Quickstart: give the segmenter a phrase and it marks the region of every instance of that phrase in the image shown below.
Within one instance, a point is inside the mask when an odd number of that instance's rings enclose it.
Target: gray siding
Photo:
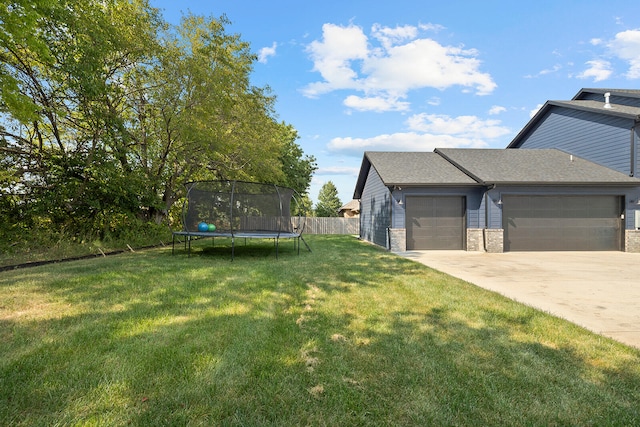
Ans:
[[[599,115],[594,113],[558,107],[554,107],[541,121],[539,125],[523,138],[519,148],[556,148],[613,169],[626,174],[630,174],[630,130],[633,124],[630,120],[618,117]]]
[[[360,233],[360,238],[384,247],[388,247],[388,229],[391,225],[391,194],[373,167],[371,167],[361,196]]]
[[[487,228],[494,229],[502,229],[502,211],[499,202],[503,193],[512,190],[508,187],[506,188],[495,188],[491,190],[487,191],[485,199],[485,210],[487,217]]]

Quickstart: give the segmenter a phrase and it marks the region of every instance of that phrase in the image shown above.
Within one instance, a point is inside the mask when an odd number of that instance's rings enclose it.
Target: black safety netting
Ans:
[[[302,226],[300,216],[292,215],[295,193],[293,189],[270,184],[225,180],[223,181],[208,181],[194,182],[187,184],[187,196],[183,212],[183,223],[184,231],[191,233],[207,232],[221,234],[267,234],[300,233]]]

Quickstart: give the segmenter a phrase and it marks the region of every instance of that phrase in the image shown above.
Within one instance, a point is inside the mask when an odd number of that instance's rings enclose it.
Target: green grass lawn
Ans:
[[[207,241],[196,242],[191,258],[180,249],[175,256],[166,248],[0,273],[0,425],[123,425],[320,426],[383,425],[414,426],[437,425],[640,425],[640,352],[556,318],[346,236],[306,236],[313,253],[302,248],[299,256],[290,242],[281,242],[278,260],[272,242],[255,241],[237,248],[233,263],[228,249]]]

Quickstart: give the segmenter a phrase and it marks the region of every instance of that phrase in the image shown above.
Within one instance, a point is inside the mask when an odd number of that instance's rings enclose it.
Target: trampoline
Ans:
[[[191,256],[191,239],[224,237],[231,239],[231,260],[235,255],[235,243],[237,238],[252,239],[274,239],[277,259],[280,239],[292,239],[299,255],[301,241],[310,252],[311,250],[302,237],[305,218],[298,215],[292,217],[291,210],[296,193],[293,189],[272,184],[231,180],[220,180],[218,181],[199,181],[186,184],[186,197],[182,211],[182,231],[173,231],[172,254],[175,254],[176,237],[184,237],[185,248]]]

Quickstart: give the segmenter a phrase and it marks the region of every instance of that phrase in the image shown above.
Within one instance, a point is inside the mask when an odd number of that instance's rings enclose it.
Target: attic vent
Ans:
[[[612,108],[611,104],[610,103],[610,93],[608,92],[604,94],[605,100],[604,108],[608,109]]]

